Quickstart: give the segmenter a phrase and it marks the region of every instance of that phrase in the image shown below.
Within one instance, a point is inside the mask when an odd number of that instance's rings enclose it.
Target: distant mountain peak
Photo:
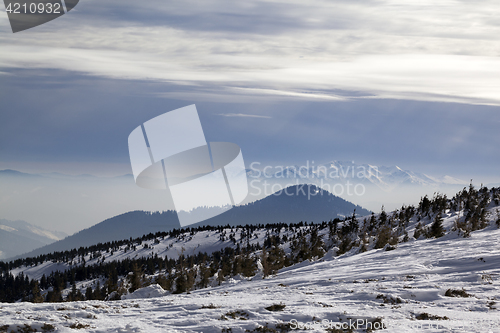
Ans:
[[[408,185],[417,185],[421,186],[436,185],[452,185],[468,184],[464,181],[450,176],[432,177],[422,173],[418,173],[410,170],[406,170],[396,165],[390,166],[378,166],[370,164],[357,164],[353,161],[342,161],[334,160],[324,164],[319,164],[311,162],[301,166],[297,165],[279,166],[268,168],[264,171],[251,169],[246,171],[248,176],[255,178],[259,178],[273,179],[277,181],[288,179],[296,179],[306,183],[311,183],[316,179],[323,180],[332,183],[339,183],[352,180],[366,184],[371,184],[379,187],[384,190],[391,190],[399,186]]]
[[[12,221],[4,219],[0,219],[0,259],[4,259],[25,253],[34,249],[57,241],[66,236],[64,233],[49,231],[21,220]]]
[[[34,177],[38,176],[40,175],[26,173],[11,169],[3,169],[5,170],[0,170],[0,175],[11,176],[17,176]]]

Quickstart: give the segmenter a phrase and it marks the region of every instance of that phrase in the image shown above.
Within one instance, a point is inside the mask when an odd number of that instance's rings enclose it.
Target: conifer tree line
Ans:
[[[250,278],[260,272],[263,278],[276,274],[279,269],[307,260],[318,260],[330,249],[338,256],[352,250],[357,253],[366,251],[370,248],[392,250],[400,243],[411,240],[407,230],[410,222],[417,223],[412,238],[438,238],[444,236],[443,217],[448,211],[457,213],[452,230],[467,238],[472,231],[485,228],[493,216],[488,216],[488,208],[500,205],[500,188],[475,188],[472,184],[449,199],[444,195],[437,193],[431,198],[424,196],[417,206],[406,206],[387,214],[383,208],[378,216],[374,214],[360,221],[355,212],[349,217],[316,223],[301,222],[294,224],[279,223],[263,225],[229,226],[188,228],[150,234],[137,238],[100,244],[62,252],[56,252],[32,258],[17,259],[8,263],[0,262],[0,302],[28,301],[33,302],[51,302],[117,299],[122,295],[153,283],[158,284],[164,289],[177,294],[222,283],[227,278],[238,275]],[[104,260],[118,251],[128,252],[151,247],[165,240],[188,241],[197,233],[204,231],[216,232],[220,241],[229,241],[233,245],[212,253],[201,252],[194,254],[180,253],[177,259],[159,256],[152,253],[146,257],[132,258],[109,262]],[[22,273],[15,276],[9,271],[16,268],[36,266],[48,261],[68,264],[69,268],[62,272],[56,271],[37,280],[30,279]],[[253,242],[257,231],[266,233],[262,244]],[[97,281],[83,290],[76,287],[79,281]],[[500,228],[500,213],[497,209],[496,224]],[[63,295],[62,290],[71,290]]]

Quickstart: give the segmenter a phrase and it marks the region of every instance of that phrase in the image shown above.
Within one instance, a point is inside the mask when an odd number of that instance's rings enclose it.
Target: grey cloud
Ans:
[[[443,5],[393,5],[389,2],[334,2],[312,1],[306,6],[301,2],[222,3],[217,1],[180,3],[115,1],[105,2],[88,1],[80,3],[77,9],[60,19],[40,27],[40,34],[2,35],[0,39],[5,46],[0,57],[0,68],[54,68],[119,79],[151,80],[201,87],[207,99],[217,100],[220,96],[206,89],[213,86],[224,89],[225,95],[259,95],[279,100],[285,95],[308,100],[344,98],[338,91],[351,92],[344,95],[482,104],[500,104],[500,96],[490,88],[499,85],[495,68],[499,68],[497,53],[499,27],[485,24],[484,17],[489,15],[485,9],[462,3]],[[489,2],[490,10],[500,6]]]
[[[225,114],[218,114],[219,116],[230,117],[235,117],[252,118],[265,118],[269,119],[273,117],[260,115],[251,114],[233,113],[227,113]]]

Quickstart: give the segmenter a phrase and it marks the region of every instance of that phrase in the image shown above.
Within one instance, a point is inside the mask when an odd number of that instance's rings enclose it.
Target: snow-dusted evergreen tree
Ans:
[[[439,238],[440,237],[444,236],[445,232],[443,225],[443,219],[441,215],[441,213],[438,213],[435,218],[430,228],[429,235],[431,237]]]
[[[34,303],[42,303],[44,300],[43,296],[41,294],[39,286],[38,281],[35,281],[32,292],[32,297],[31,301]]]

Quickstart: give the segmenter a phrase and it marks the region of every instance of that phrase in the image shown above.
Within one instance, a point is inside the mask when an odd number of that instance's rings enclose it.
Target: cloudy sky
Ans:
[[[438,176],[446,175],[483,182],[499,181],[500,107],[500,3],[496,1],[282,1],[229,2],[225,1],[178,1],[82,0],[69,14],[36,28],[12,34],[4,7],[0,16],[0,169],[10,168],[26,172],[62,172],[72,174],[118,175],[131,172],[127,144],[128,134],[141,123],[165,112],[191,104],[196,104],[208,141],[229,141],[241,145],[246,163],[301,164],[308,160],[324,163],[334,159],[382,165],[398,165],[403,168]]]

